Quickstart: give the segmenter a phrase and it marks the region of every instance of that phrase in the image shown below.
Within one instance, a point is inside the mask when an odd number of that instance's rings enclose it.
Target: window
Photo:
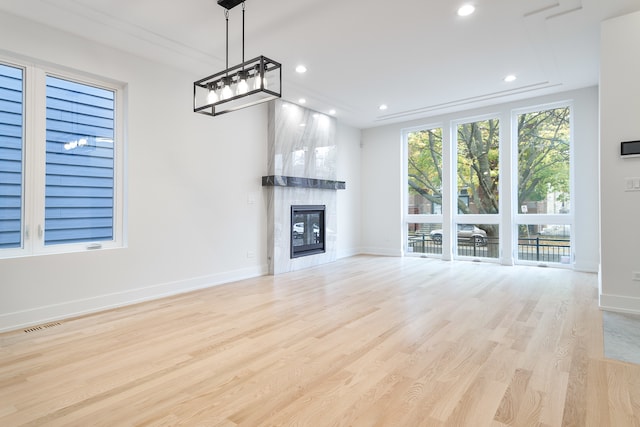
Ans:
[[[120,89],[100,82],[89,82],[68,76],[54,75],[36,67],[17,67],[0,64],[0,207],[0,256],[15,256],[42,253],[62,252],[122,246],[122,170],[121,139],[119,135],[118,105]],[[32,106],[24,99],[32,100]],[[34,131],[25,133],[25,128]]]
[[[489,258],[497,259],[500,253],[499,226],[501,219],[499,215],[500,137],[500,120],[496,118],[458,123],[456,127],[456,197],[457,203],[455,207],[454,220],[456,224],[456,239],[452,239],[455,245],[454,250],[458,257]]]
[[[499,120],[495,119],[459,124],[457,128],[457,164],[458,214],[498,214],[499,208]]]
[[[407,163],[406,198],[407,202],[406,213],[406,235],[405,252],[436,255],[442,255],[441,237],[442,229],[442,222],[443,144],[442,127],[427,127],[409,131],[405,133]]]
[[[44,245],[92,241],[108,241],[113,239],[114,129],[114,92],[53,77],[47,75],[46,178]]]
[[[517,125],[517,178],[518,182],[517,189],[516,223],[517,231],[517,260],[526,262],[570,264],[571,260],[571,226],[573,222],[571,212],[571,128],[570,124],[571,108],[565,105],[552,108],[516,113],[515,118]]]
[[[427,126],[404,130],[405,157],[404,253],[440,257],[444,259],[478,259],[508,263],[569,264],[573,261],[571,234],[575,228],[572,211],[571,144],[571,107],[567,102],[516,110],[508,110],[472,118],[449,120],[445,126]],[[502,128],[511,115],[511,132],[503,132]]]
[[[24,94],[23,85],[23,69],[0,64],[0,249],[21,247],[22,213],[23,200],[22,196],[23,180],[22,166],[24,130],[23,115]]]

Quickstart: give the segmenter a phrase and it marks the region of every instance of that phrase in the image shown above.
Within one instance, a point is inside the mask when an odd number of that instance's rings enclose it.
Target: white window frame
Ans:
[[[504,114],[496,110],[496,112],[456,119],[450,122],[451,142],[450,147],[449,166],[450,170],[448,192],[449,203],[448,207],[450,220],[447,224],[447,228],[443,228],[443,253],[445,244],[453,259],[466,260],[479,260],[492,263],[502,263],[502,259],[504,244],[504,219],[505,215],[504,194],[504,176],[508,176],[505,172],[506,165],[504,156],[505,126]],[[459,125],[493,119],[499,120],[499,174],[500,178],[498,186],[499,202],[499,212],[495,214],[459,214],[457,208],[457,192],[458,138],[457,129]],[[457,235],[457,224],[493,224],[498,225],[498,231],[499,245],[497,258],[477,257],[458,255],[458,239],[452,237]]]
[[[93,250],[110,249],[126,247],[125,165],[125,108],[126,88],[125,84],[92,76],[79,72],[64,70],[36,62],[18,61],[12,58],[0,56],[0,63],[23,69],[23,110],[22,191],[22,219],[21,223],[22,247],[0,249],[0,259],[51,254],[69,253]],[[113,206],[113,239],[107,241],[85,242],[49,245],[44,245],[46,158],[46,76],[60,78],[114,92],[114,164]]]
[[[443,254],[429,254],[408,252],[408,224],[436,224],[441,223],[444,227],[443,214],[409,214],[408,209],[408,196],[409,192],[408,179],[408,159],[409,155],[408,138],[410,133],[433,129],[442,129],[443,147],[442,159],[444,169],[445,157],[444,159],[445,144],[448,139],[445,134],[447,129],[444,123],[438,122],[436,123],[409,127],[402,130],[403,158],[403,185],[402,187],[403,195],[402,199],[403,203],[403,222],[402,229],[403,241],[402,250],[403,256],[424,256],[436,258],[441,258],[445,255],[443,246]],[[443,168],[443,174],[442,209],[444,212],[444,190],[446,175]]]
[[[570,226],[571,259],[569,264],[552,263],[553,267],[564,268],[573,268],[575,261],[575,222],[574,218],[575,204],[575,162],[574,125],[575,121],[573,101],[569,100],[531,106],[512,110],[511,114],[512,132],[511,136],[512,144],[512,168],[511,179],[513,183],[511,190],[511,197],[513,201],[512,212],[512,250],[513,263],[521,265],[549,265],[549,263],[537,261],[518,260],[518,229],[519,225],[536,225],[557,224]],[[519,166],[518,151],[518,116],[523,114],[568,107],[570,111],[570,166],[569,170],[571,209],[568,214],[521,214],[518,198],[518,170]]]

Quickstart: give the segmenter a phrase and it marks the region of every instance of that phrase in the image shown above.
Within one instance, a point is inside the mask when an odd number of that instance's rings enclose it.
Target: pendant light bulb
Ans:
[[[263,88],[266,89],[267,87],[267,81],[266,77],[262,78],[262,80],[259,74],[256,74],[256,76],[254,80],[254,88],[255,90],[259,90]],[[261,84],[262,82],[262,86]]]
[[[237,95],[243,95],[247,93],[249,89],[249,86],[247,82],[247,76],[246,72],[240,72],[242,73],[238,73],[238,82],[236,92]]]
[[[240,95],[246,94],[248,91],[248,87],[249,87],[246,81],[246,80],[243,79],[238,83],[237,94]]]
[[[266,75],[263,77],[261,77],[260,70],[260,66],[256,65],[255,69],[253,85],[253,89],[257,90],[266,89],[267,87],[267,80]]]
[[[225,86],[222,91],[222,97],[220,97],[224,100],[231,98],[233,96],[233,92],[229,86]]]
[[[215,103],[219,100],[218,95],[216,92],[215,86],[209,86],[209,91],[207,95],[206,102],[207,104],[211,104]]]
[[[225,100],[230,98],[233,96],[233,92],[230,85],[232,79],[228,78],[224,78],[222,84],[223,85],[220,98],[222,99],[220,100]]]

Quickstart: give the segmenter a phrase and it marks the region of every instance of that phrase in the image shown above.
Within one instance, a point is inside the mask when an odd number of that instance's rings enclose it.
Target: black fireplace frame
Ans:
[[[326,224],[325,217],[326,205],[291,205],[290,226],[290,256],[292,259],[326,252],[326,243],[325,234]],[[296,215],[305,214],[314,214],[319,213],[318,233],[315,237],[317,242],[301,245],[294,246],[294,239],[297,237],[294,232],[295,218]],[[313,229],[310,230],[313,234]]]

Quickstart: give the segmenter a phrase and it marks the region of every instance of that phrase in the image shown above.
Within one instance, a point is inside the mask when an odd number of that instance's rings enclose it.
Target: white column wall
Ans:
[[[338,123],[336,137],[338,149],[337,164],[338,170],[337,179],[346,182],[346,189],[337,191],[337,251],[337,257],[342,258],[362,253],[361,242],[361,214],[361,195],[362,187],[360,179],[361,173],[361,130]]]
[[[618,311],[640,313],[640,281],[631,280],[634,272],[640,272],[640,227],[637,222],[640,217],[640,191],[625,192],[626,177],[640,178],[640,158],[621,159],[620,154],[620,141],[640,140],[640,54],[640,12],[624,16],[605,21],[601,26],[600,121],[600,181],[601,239],[600,304],[602,308]]]

